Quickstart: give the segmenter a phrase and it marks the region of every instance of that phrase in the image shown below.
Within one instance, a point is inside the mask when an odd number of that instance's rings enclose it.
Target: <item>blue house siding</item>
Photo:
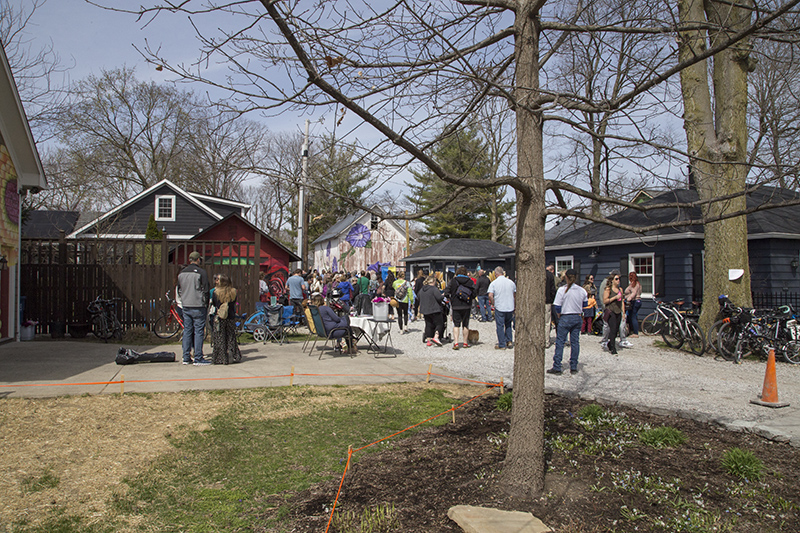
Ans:
[[[751,286],[753,291],[763,293],[794,292],[800,291],[800,269],[791,266],[793,260],[800,261],[800,241],[784,239],[754,239],[749,242],[749,250],[751,273]]]
[[[163,195],[175,197],[175,221],[157,221],[158,229],[166,229],[167,234],[180,235],[193,235],[215,223],[217,219],[202,211],[195,205],[165,186],[156,190],[125,208],[111,220],[102,222],[104,233],[117,234],[145,234],[150,215],[155,214],[155,197]]]
[[[202,202],[213,210],[218,213],[224,218],[233,213],[243,216],[242,208],[238,206],[228,205],[230,204],[219,202],[215,202],[204,198]]]

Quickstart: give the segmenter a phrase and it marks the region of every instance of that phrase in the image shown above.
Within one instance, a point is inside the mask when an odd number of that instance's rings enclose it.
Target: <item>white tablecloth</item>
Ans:
[[[391,323],[381,322],[375,322],[371,320],[371,316],[350,317],[350,324],[352,327],[356,327],[368,333],[376,342],[381,339],[390,331]]]

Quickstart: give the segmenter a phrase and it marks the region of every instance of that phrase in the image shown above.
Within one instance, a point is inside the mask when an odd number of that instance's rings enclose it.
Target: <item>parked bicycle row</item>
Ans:
[[[756,356],[764,359],[768,357],[770,349],[774,349],[776,358],[781,358],[789,363],[800,364],[800,330],[798,326],[796,310],[789,305],[768,309],[755,309],[736,306],[724,295],[719,298],[720,310],[716,320],[705,336],[697,322],[700,315],[699,304],[695,303],[687,310],[682,301],[670,303],[657,302],[656,311],[647,316],[642,323],[642,333],[649,335],[660,335],[668,346],[678,348],[685,345],[695,354],[701,355],[707,350],[728,361],[739,362],[745,357]]]

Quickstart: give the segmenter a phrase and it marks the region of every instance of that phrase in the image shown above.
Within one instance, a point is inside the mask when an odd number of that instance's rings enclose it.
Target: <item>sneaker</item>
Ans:
[[[624,341],[620,342],[620,346],[625,348],[629,348],[633,346],[633,342],[632,344],[631,342],[626,340],[627,341]]]
[[[571,369],[570,372],[571,375],[575,375],[579,373],[578,369]]]
[[[512,342],[508,342],[506,346],[508,348],[513,348],[514,343]]]
[[[426,344],[429,348],[430,346],[431,348],[432,344],[431,340],[428,340]]]
[[[441,347],[442,345],[441,341],[439,339],[433,338],[429,340],[431,342],[437,346]]]
[[[458,350],[460,347],[461,346],[457,343],[454,343],[453,348],[453,350]]]
[[[505,346],[495,345],[495,349],[497,350],[501,350],[506,348]]]
[[[546,371],[547,374],[556,375],[562,375],[564,371],[558,370],[553,369],[555,368],[551,368],[547,370]]]
[[[194,362],[191,360],[183,360],[182,363],[184,365],[190,365]]]
[[[209,361],[204,359],[196,359],[193,364],[195,366],[207,366],[213,364]]]

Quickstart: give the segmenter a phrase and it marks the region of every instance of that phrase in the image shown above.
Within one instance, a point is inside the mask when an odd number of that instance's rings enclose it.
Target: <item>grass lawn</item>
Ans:
[[[196,404],[199,412],[209,412],[200,404],[213,403],[217,408],[215,414],[200,424],[177,426],[161,436],[161,448],[120,479],[106,479],[113,486],[103,505],[91,501],[66,507],[51,505],[45,515],[15,514],[23,517],[1,524],[6,530],[23,532],[118,531],[249,531],[271,527],[281,531],[281,517],[288,513],[283,494],[302,490],[319,481],[341,477],[350,447],[358,448],[447,410],[463,398],[484,392],[482,387],[447,385],[408,384],[348,387],[304,387],[173,393],[183,401],[181,410]],[[54,459],[43,465],[39,476],[18,477],[19,505],[24,507],[26,498],[55,498],[67,485],[66,476],[75,476],[77,470]],[[169,398],[170,394],[128,395],[118,401],[138,404],[118,421],[123,425],[147,424],[147,420],[134,420],[129,417],[145,417]],[[94,396],[73,399],[83,405],[76,412],[91,412],[93,402],[107,404],[111,401]],[[13,400],[36,411],[37,404],[54,400]],[[359,456],[382,448],[383,443],[353,455],[356,462]],[[451,418],[449,414],[429,423],[444,424]],[[119,442],[120,447],[137,447],[137,442]],[[59,438],[52,432],[41,439]],[[115,428],[105,428],[104,434],[113,433]],[[86,479],[86,484],[97,483],[97,479]],[[151,431],[162,431],[156,423]],[[106,405],[110,409],[125,407]]]

